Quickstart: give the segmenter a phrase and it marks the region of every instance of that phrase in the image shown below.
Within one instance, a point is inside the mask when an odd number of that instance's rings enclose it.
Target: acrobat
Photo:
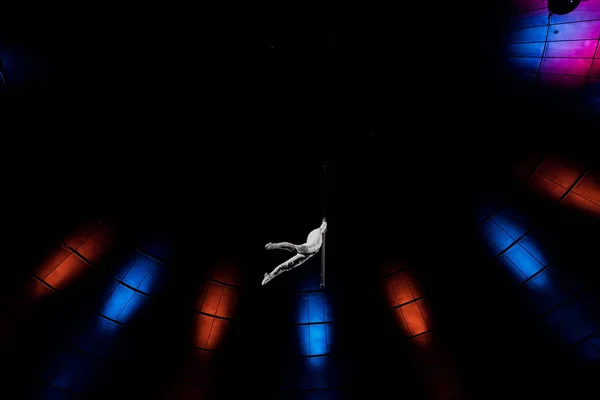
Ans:
[[[324,217],[322,223],[318,228],[312,230],[308,235],[306,242],[303,244],[299,245],[287,242],[269,243],[265,245],[265,250],[273,250],[277,249],[286,250],[296,254],[293,257],[278,266],[270,273],[265,273],[262,283],[263,286],[281,273],[289,271],[301,265],[314,256],[320,249],[323,243],[323,235],[327,229],[327,223]]]

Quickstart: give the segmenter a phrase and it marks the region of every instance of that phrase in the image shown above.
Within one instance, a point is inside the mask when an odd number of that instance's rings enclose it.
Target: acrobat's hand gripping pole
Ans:
[[[326,268],[326,262],[325,245],[326,241],[325,239],[326,231],[322,235],[322,243],[320,251],[321,251],[321,264],[320,287],[321,289],[325,288]],[[324,176],[323,205],[324,203],[323,212],[323,219],[326,215],[326,208],[325,210],[326,200],[326,165],[323,166],[324,172]]]

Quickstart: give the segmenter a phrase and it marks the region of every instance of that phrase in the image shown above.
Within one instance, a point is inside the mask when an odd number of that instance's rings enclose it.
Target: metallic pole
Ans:
[[[326,233],[323,233],[322,243],[321,250],[321,264],[320,287],[321,289],[325,288],[326,276],[326,255],[325,251],[326,237]],[[324,182],[323,189],[323,218],[327,217],[326,216],[326,165],[323,166],[324,175],[323,182]]]

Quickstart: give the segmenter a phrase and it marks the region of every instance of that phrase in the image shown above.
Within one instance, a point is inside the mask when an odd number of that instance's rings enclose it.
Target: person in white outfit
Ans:
[[[308,235],[306,242],[299,245],[287,242],[269,243],[265,245],[265,250],[271,250],[280,249],[289,251],[296,254],[293,257],[278,266],[270,273],[265,273],[262,283],[263,286],[281,273],[289,271],[299,266],[315,255],[319,251],[322,246],[323,240],[323,235],[327,229],[327,223],[324,217],[321,226],[311,231]]]

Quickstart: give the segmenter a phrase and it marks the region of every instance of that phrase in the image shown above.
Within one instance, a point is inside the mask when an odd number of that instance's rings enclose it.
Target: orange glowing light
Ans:
[[[537,157],[538,161],[535,165],[531,162],[534,157],[522,160],[515,168],[516,177],[525,179],[526,186],[533,192],[541,195],[555,202],[559,202],[563,205],[580,211],[591,216],[600,217],[600,176],[597,172],[588,170],[576,162],[553,155],[548,155],[543,158]]]

